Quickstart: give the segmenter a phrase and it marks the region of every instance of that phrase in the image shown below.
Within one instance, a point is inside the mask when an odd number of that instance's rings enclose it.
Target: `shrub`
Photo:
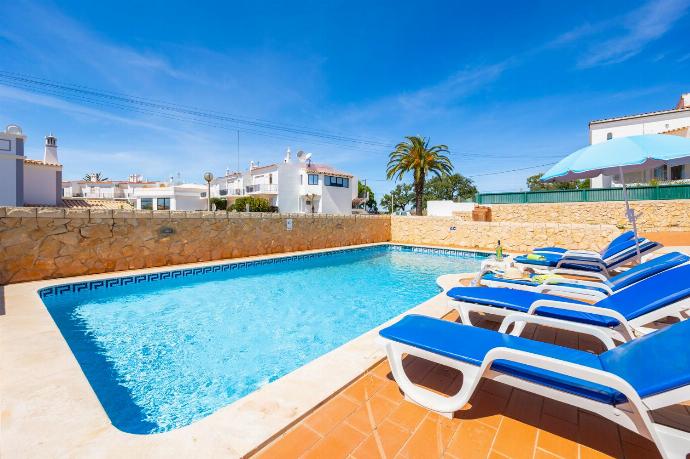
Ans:
[[[254,196],[244,196],[239,198],[238,198],[232,206],[230,210],[234,210],[240,212],[245,212],[248,203],[250,212],[274,212],[278,209],[272,206],[267,199]]]
[[[220,211],[226,210],[227,206],[227,200],[223,198],[213,197],[215,198],[211,198],[211,207],[213,210],[213,205],[215,205],[215,209],[218,210],[222,210]]]

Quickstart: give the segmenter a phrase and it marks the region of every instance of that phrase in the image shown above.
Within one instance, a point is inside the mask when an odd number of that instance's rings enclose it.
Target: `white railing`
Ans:
[[[251,194],[252,193],[277,193],[277,185],[273,184],[256,184],[252,185],[246,185],[246,192]]]

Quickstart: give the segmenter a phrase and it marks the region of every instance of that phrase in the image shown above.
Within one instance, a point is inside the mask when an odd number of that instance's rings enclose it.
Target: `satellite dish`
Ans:
[[[305,152],[301,150],[300,149],[297,153],[297,157],[299,161],[303,162],[304,160]]]
[[[17,135],[22,135],[22,131],[21,127],[17,125],[11,124],[6,127],[6,131],[8,134]]]
[[[312,153],[308,153],[304,156],[304,160],[306,161],[309,161],[312,156]]]

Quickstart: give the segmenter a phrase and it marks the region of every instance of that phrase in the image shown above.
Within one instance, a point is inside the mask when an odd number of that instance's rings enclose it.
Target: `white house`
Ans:
[[[66,198],[79,197],[93,199],[118,199],[135,200],[134,190],[138,188],[150,188],[154,187],[167,186],[168,184],[164,182],[152,181],[146,181],[140,174],[131,174],[126,181],[115,181],[107,180],[103,181],[91,180],[75,180],[62,182],[62,195]]]
[[[4,132],[0,132],[0,205],[9,206],[40,205],[55,206],[61,204],[62,165],[58,163],[57,148],[57,139],[52,134],[45,137],[44,160],[34,160],[26,158],[24,153],[26,137],[18,125],[8,125]]]
[[[285,213],[307,213],[352,214],[352,202],[358,195],[357,177],[324,164],[316,164],[311,161],[311,155],[300,151],[294,160],[288,148],[283,162],[259,167],[252,160],[248,171],[243,174],[231,173],[212,182],[211,197],[227,197],[230,202],[240,196],[256,196],[264,198],[273,206],[278,207],[279,211]]]
[[[206,193],[206,186],[194,184],[182,184],[182,185],[160,186],[162,187],[135,188],[133,192],[134,199],[136,200],[136,209],[141,210],[176,210],[181,211],[206,210],[207,206],[207,199],[201,195]]]
[[[690,138],[690,93],[682,94],[675,108],[671,109],[593,121],[589,122],[590,138],[590,143],[595,144],[616,138],[629,136],[649,134],[662,134],[675,135]],[[690,179],[690,164],[681,164],[671,167],[664,166],[624,175],[626,183],[646,183],[653,179],[663,182]],[[592,180],[592,188],[598,188],[616,186],[620,184],[618,177],[600,176]]]

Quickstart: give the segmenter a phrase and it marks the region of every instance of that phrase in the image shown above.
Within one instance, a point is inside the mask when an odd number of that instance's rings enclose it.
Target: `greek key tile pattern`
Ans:
[[[258,266],[275,265],[307,260],[312,260],[347,253],[367,251],[386,251],[411,252],[463,258],[486,258],[489,253],[440,248],[432,248],[401,245],[383,245],[374,247],[365,247],[334,250],[310,254],[271,258],[253,261],[239,262],[169,271],[112,278],[108,279],[64,284],[43,288],[38,291],[39,296],[43,299],[69,293],[92,292],[102,289],[162,281],[166,280],[193,277],[213,273],[239,271]]]

